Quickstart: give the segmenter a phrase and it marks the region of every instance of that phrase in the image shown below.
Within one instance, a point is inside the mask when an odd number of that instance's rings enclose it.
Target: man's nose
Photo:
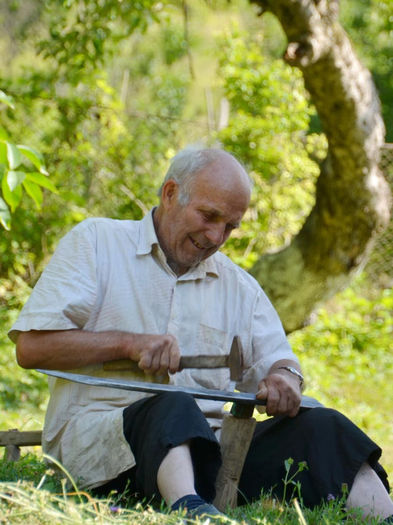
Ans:
[[[225,231],[225,226],[226,225],[217,223],[217,224],[212,225],[205,233],[206,237],[209,241],[212,244],[218,246],[222,244],[224,242],[225,238],[224,239]]]

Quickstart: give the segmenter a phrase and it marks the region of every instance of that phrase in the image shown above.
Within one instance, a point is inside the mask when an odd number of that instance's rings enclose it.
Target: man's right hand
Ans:
[[[16,352],[19,365],[25,368],[42,368],[62,370],[74,369],[109,361],[129,359],[135,361],[141,369],[148,373],[164,374],[168,372],[174,373],[179,369],[180,353],[175,336],[169,335],[137,334],[119,331],[92,332],[78,329],[58,331],[32,331],[20,333],[17,342]]]
[[[170,334],[162,335],[138,334],[125,334],[126,340],[126,350],[128,347],[128,358],[138,362],[138,366],[147,373],[156,374],[164,374],[168,372],[174,373],[178,371],[180,360],[180,352],[176,338]]]

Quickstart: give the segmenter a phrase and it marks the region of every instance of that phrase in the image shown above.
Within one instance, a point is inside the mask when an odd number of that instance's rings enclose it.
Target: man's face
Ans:
[[[191,187],[191,193],[189,202],[183,206],[178,203],[179,187],[174,181],[168,181],[163,189],[162,203],[164,210],[158,226],[159,239],[168,261],[173,270],[180,275],[217,251],[228,238],[233,230],[238,227],[249,203],[249,186],[239,168],[233,165],[233,161],[221,161],[212,164],[198,173]],[[232,175],[228,175],[228,169],[232,170]]]

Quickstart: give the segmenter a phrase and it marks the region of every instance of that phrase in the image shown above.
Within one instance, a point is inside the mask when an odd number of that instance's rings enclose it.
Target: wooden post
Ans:
[[[252,417],[254,408],[254,405],[233,403],[231,413],[224,416],[220,442],[223,462],[217,477],[216,486],[216,496],[213,504],[222,512],[228,507],[233,508],[237,506],[238,485],[244,464],[254,432],[256,424],[256,420]]]

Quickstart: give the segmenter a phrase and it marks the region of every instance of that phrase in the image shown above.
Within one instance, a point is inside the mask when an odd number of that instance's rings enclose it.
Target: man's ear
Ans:
[[[162,188],[161,194],[161,198],[162,204],[166,207],[170,206],[177,202],[178,198],[179,191],[179,187],[177,183],[172,179],[168,179],[170,180],[166,181]]]

